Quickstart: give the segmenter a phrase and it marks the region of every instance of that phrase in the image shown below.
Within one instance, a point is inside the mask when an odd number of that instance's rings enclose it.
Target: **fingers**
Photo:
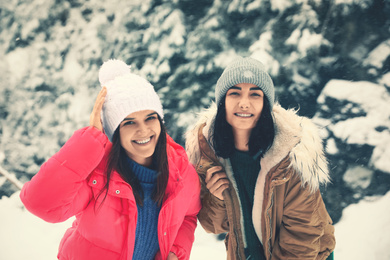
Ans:
[[[222,194],[225,189],[228,188],[230,183],[225,172],[224,172],[222,167],[218,166],[209,169],[206,174],[206,186],[212,194],[221,200],[223,200],[224,199]]]
[[[207,185],[208,188],[211,194],[212,194],[216,197],[221,200],[224,200],[223,193],[223,191],[229,187],[229,181],[226,179],[219,179],[219,180],[214,183],[214,184],[209,187],[209,185]]]
[[[93,110],[90,116],[90,125],[93,126],[101,131],[103,130],[102,124],[101,121],[101,113],[105,99],[107,92],[107,91],[106,87],[103,87],[99,93],[97,97],[94,105]]]
[[[178,260],[178,258],[174,253],[170,252],[167,258],[167,260]]]
[[[219,172],[223,172],[223,168],[220,166],[215,166],[210,168],[209,168],[206,173],[206,175],[205,182],[208,183],[215,173]]]
[[[97,112],[98,112],[99,116],[102,109],[105,99],[107,92],[107,91],[106,87],[103,87],[100,91],[95,102],[94,108],[93,110]]]

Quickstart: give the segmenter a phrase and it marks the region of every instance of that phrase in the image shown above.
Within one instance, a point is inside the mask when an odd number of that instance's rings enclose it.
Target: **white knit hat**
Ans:
[[[239,56],[237,59],[227,66],[218,80],[216,85],[215,94],[216,101],[217,105],[226,94],[229,89],[237,84],[242,83],[250,83],[255,85],[259,87],[263,92],[269,102],[271,112],[274,104],[275,94],[274,86],[271,78],[267,72],[263,64],[259,61],[253,58],[249,57],[244,58]]]
[[[107,89],[107,93],[102,111],[102,122],[105,133],[111,142],[115,131],[125,117],[134,112],[145,110],[154,110],[163,120],[163,108],[160,100],[152,85],[145,79],[135,74],[131,73],[130,68],[124,61],[114,59],[104,62],[99,71],[99,80],[102,87],[105,86]]]

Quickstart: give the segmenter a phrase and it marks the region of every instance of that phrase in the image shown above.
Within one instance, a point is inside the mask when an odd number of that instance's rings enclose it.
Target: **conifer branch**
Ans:
[[[10,173],[0,166],[0,174],[4,176],[5,176],[5,178],[17,187],[17,188],[21,190],[23,186],[23,183],[18,180],[15,175]]]

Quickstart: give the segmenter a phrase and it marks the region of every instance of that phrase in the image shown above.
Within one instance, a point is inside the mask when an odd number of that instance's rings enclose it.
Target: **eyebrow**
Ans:
[[[232,86],[230,89],[242,90],[242,88],[237,86]],[[255,87],[250,88],[250,90],[261,90],[261,88],[257,86]]]
[[[145,117],[148,117],[152,115],[157,115],[157,112],[153,112],[151,113],[146,115]],[[136,118],[124,118],[122,121],[122,122],[125,121],[133,120]]]

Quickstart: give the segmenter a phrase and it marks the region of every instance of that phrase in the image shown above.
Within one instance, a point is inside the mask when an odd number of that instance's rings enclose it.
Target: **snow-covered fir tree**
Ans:
[[[111,58],[119,58],[132,65],[132,70],[148,78],[155,87],[163,102],[168,130],[174,139],[183,144],[183,134],[194,121],[197,112],[211,104],[214,96],[214,86],[221,72],[235,55],[253,55],[265,64],[275,83],[278,101],[285,107],[300,107],[299,113],[313,118],[322,126],[327,145],[333,183],[324,189],[324,198],[335,222],[339,220],[343,208],[367,195],[383,194],[390,189],[390,165],[383,160],[389,153],[389,119],[384,111],[389,111],[390,67],[390,2],[381,0],[237,0],[230,1],[150,0],[123,1],[83,0],[33,1],[13,0],[0,3],[0,104],[0,165],[23,182],[31,178],[38,170],[41,164],[60,148],[76,129],[87,125],[95,97],[100,88],[97,76],[101,62]],[[1,181],[0,195],[10,195],[17,189],[7,181]],[[368,90],[360,100],[352,98],[352,92]]]

